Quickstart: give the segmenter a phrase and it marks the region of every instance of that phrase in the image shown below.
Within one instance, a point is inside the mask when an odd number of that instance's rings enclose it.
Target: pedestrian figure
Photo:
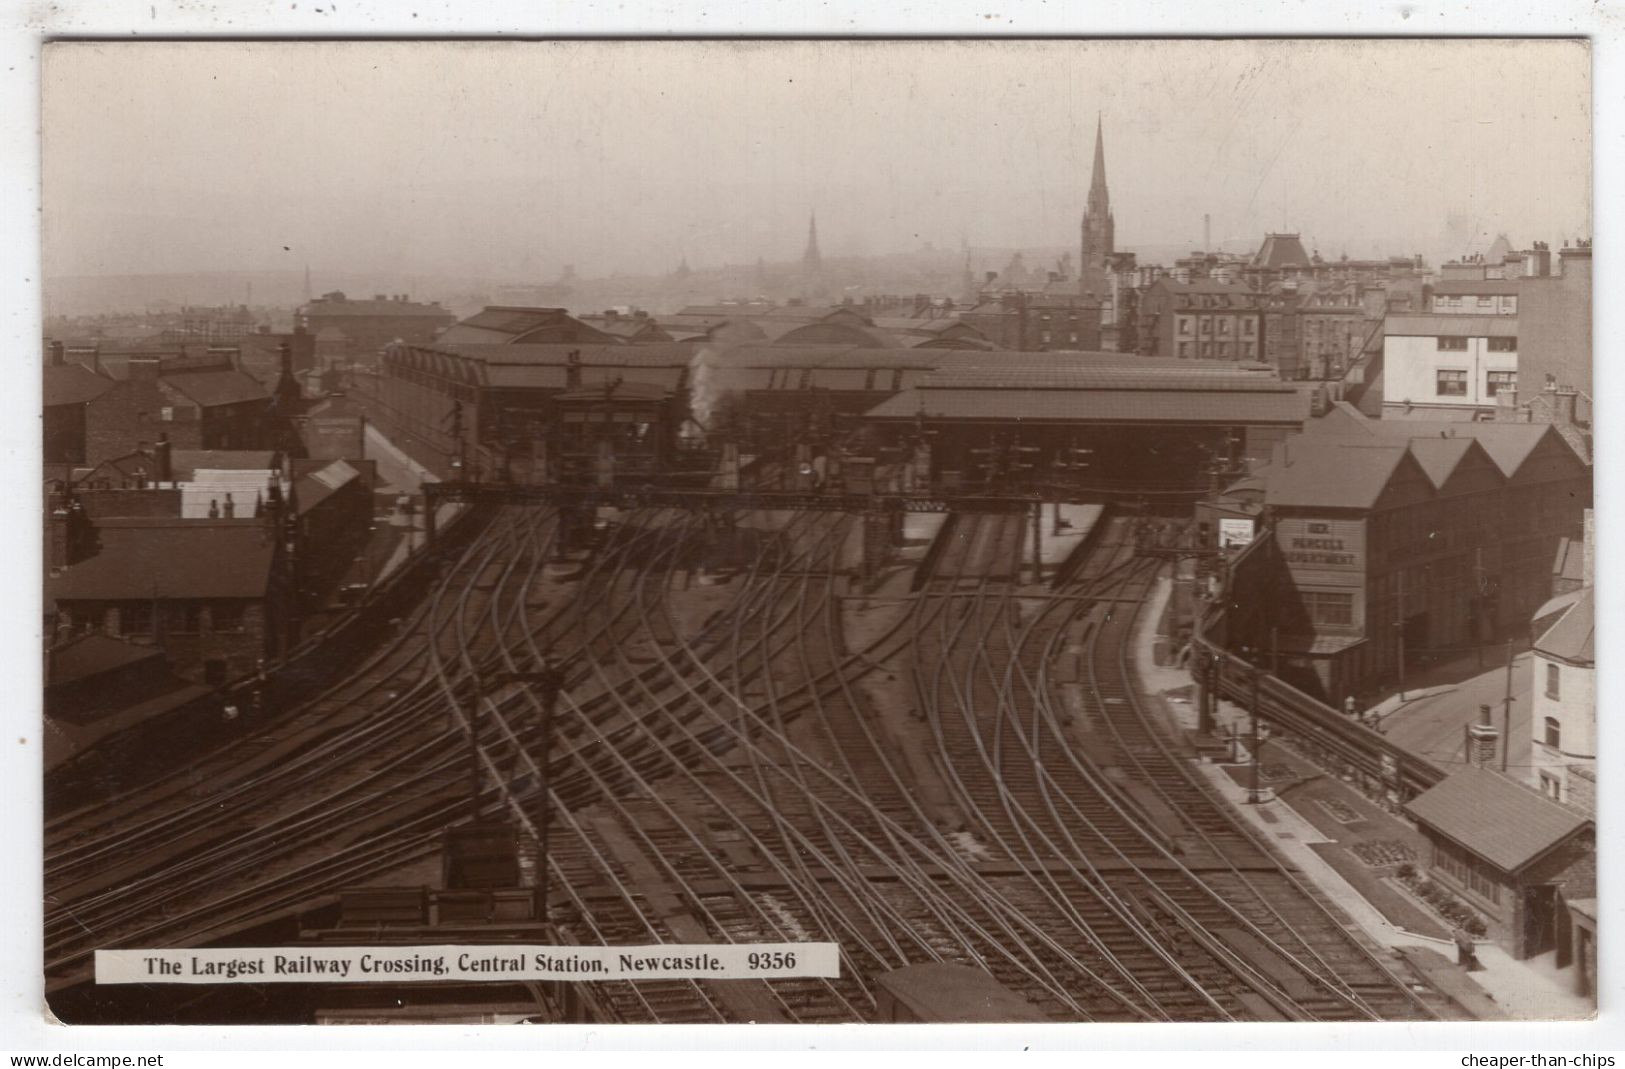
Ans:
[[[1482,967],[1477,958],[1474,943],[1468,932],[1463,928],[1459,927],[1455,929],[1453,937],[1458,951],[1458,965],[1470,972],[1479,971]]]

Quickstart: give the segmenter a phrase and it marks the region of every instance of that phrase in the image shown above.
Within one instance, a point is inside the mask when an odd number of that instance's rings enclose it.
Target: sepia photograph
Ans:
[[[42,719],[43,1011],[65,1025],[1187,1024],[1580,1021],[1599,1013],[1594,483],[1592,43],[1583,37],[1236,39],[78,40],[45,43],[40,62]]]

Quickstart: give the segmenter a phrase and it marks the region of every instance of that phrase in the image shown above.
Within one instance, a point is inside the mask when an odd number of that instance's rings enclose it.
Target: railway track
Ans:
[[[1056,597],[1020,587],[1021,517],[965,514],[920,591],[871,637],[851,648],[843,615],[855,519],[840,513],[735,514],[735,529],[751,533],[749,562],[694,621],[692,582],[718,529],[686,512],[649,508],[630,513],[569,587],[547,578],[555,530],[549,511],[507,507],[469,547],[395,642],[269,734],[98,812],[70,813],[48,831],[47,971],[55,987],[83,979],[92,948],[115,945],[198,945],[329,900],[337,888],[369,882],[438,851],[442,829],[480,810],[507,812],[533,841],[542,805],[553,814],[548,918],[566,943],[834,940],[842,949],[839,979],[588,984],[595,1013],[622,1022],[849,1021],[873,1017],[879,973],[926,960],[980,965],[1058,1020],[1354,1019],[1426,1017],[1432,1012],[1322,900],[1208,794],[1143,705],[1127,663],[1133,622],[1153,575],[1116,526]],[[534,670],[547,656],[564,661],[568,672],[550,748],[540,739],[539,699],[524,685],[489,686],[496,673]],[[917,700],[911,712],[878,703],[865,681],[902,671]],[[470,801],[469,734],[475,735],[480,792]]]

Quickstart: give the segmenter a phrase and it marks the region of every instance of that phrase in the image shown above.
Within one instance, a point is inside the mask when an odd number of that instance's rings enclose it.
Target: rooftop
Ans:
[[[46,582],[47,595],[56,600],[122,600],[196,598],[261,598],[268,589],[275,546],[263,524],[253,519],[206,521],[166,518],[108,518],[97,523],[100,552]]]
[[[1593,588],[1587,587],[1579,591],[1575,601],[1563,614],[1533,645],[1537,653],[1575,665],[1586,666],[1595,664],[1594,643],[1594,601]]]
[[[67,363],[60,365],[48,365],[44,368],[43,387],[43,406],[48,408],[54,406],[85,403],[98,397],[114,386],[114,382],[77,363]]]
[[[937,388],[904,390],[867,412],[868,419],[914,419],[918,414],[930,419],[1013,421],[1086,422],[1109,424],[1186,422],[1234,425],[1254,423],[1296,425],[1309,415],[1308,395],[1297,391],[1219,392],[1166,389],[1064,389],[1048,388]]]
[[[50,653],[48,686],[59,686],[73,683],[141,662],[163,657],[163,652],[155,647],[137,645],[98,633],[89,633],[56,647]]]
[[[1428,314],[1389,315],[1384,322],[1385,336],[1504,337],[1516,337],[1518,332],[1517,319],[1511,316]]]
[[[1517,873],[1592,824],[1587,817],[1494,770],[1471,766],[1452,775],[1406,804],[1405,809],[1416,819],[1507,873]]]
[[[161,382],[176,389],[201,407],[211,407],[270,400],[270,395],[259,381],[244,372],[234,369],[222,370],[190,371],[163,375]]]

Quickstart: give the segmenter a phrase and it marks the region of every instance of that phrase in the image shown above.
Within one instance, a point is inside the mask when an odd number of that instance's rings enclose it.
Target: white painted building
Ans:
[[[1537,638],[1533,650],[1532,749],[1531,781],[1549,797],[1594,812],[1593,792],[1596,745],[1594,634],[1594,600],[1591,586],[1564,597],[1574,599],[1560,617]]]
[[[1516,315],[1390,315],[1384,324],[1383,411],[1385,417],[1416,414],[1431,418],[1493,418],[1499,391],[1516,389],[1518,364]]]

